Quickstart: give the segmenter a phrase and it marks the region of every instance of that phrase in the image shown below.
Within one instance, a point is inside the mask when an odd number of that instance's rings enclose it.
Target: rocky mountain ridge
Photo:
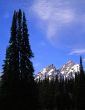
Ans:
[[[68,78],[66,79],[75,78],[75,74],[78,73],[79,73],[80,69],[78,68],[80,68],[79,64],[74,63],[72,60],[70,60],[65,64],[59,69],[58,69],[52,64],[48,66],[47,67],[42,69],[39,73],[35,75],[35,80],[44,80],[45,78],[49,78],[50,81],[53,77],[59,76],[58,77],[58,78],[63,77],[64,79]]]

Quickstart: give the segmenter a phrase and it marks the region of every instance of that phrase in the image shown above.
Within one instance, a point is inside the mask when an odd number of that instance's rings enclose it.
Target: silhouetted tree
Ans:
[[[1,89],[3,103],[1,104],[9,106],[10,108],[10,104],[16,109],[17,106],[19,110],[21,108],[24,108],[22,109],[28,108],[28,109],[30,108],[31,110],[35,108],[36,110],[37,104],[37,85],[34,80],[33,74],[34,70],[33,65],[31,61],[31,59],[33,56],[33,54],[30,45],[29,40],[29,36],[27,26],[25,15],[20,9],[19,11],[15,12],[17,11],[14,12],[12,24],[11,31],[11,37],[9,43],[9,45],[6,51],[6,58],[4,62],[3,68],[2,83],[2,91]]]
[[[14,84],[16,84],[16,82],[18,79],[19,70],[18,65],[18,59],[19,61],[18,56],[17,41],[17,14],[15,10],[13,17],[12,25],[11,30],[11,36],[10,38],[9,45],[6,51],[6,57],[4,61],[3,69],[2,82],[2,95],[4,100],[3,104],[6,104],[8,106],[11,104],[9,103],[13,101],[13,100],[11,101],[11,96],[12,98],[14,91],[13,93],[15,86],[14,88]]]
[[[82,109],[83,110],[85,109],[85,76],[82,63],[82,57],[80,55],[80,73],[78,77],[78,89],[77,94],[78,92],[77,101],[77,109],[80,110]]]

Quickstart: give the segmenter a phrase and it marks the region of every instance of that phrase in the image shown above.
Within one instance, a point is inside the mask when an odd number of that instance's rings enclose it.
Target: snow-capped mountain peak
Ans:
[[[49,79],[50,79],[55,76],[56,76],[56,75],[58,71],[54,65],[52,64],[46,67],[47,68],[41,69],[43,70],[36,75],[35,76],[35,80],[39,80],[38,79],[42,80],[49,77]]]
[[[68,79],[72,78],[75,78],[75,73],[79,73],[80,70],[78,69],[80,68],[79,64],[76,64],[72,61],[67,62],[65,65],[62,66],[62,67],[60,71],[60,72],[64,77],[65,78],[70,78]]]
[[[79,73],[79,67],[80,69],[79,64],[75,64],[72,60],[70,60],[59,69],[55,69],[57,68],[52,64],[43,69],[42,70],[42,71],[35,75],[35,80],[40,80],[38,79],[42,80],[46,78],[49,78],[50,80],[54,77],[55,77],[57,76],[55,75],[64,77],[64,80],[66,78],[70,79],[71,78],[75,78],[75,73]]]
[[[74,62],[70,60],[71,61],[69,61],[61,67],[60,72],[63,74],[67,74],[71,68],[71,67],[75,65],[75,63]]]

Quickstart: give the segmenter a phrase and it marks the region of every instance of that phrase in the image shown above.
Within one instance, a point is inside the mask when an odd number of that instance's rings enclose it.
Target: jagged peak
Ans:
[[[71,78],[73,77],[74,78],[76,72],[79,72],[79,64],[77,64],[72,60],[68,60],[67,63],[66,63],[59,69],[55,69],[57,68],[53,65],[55,64],[51,64],[41,70],[41,72],[39,72],[35,78],[35,79],[39,79],[39,77],[42,81],[45,77],[46,75],[48,77],[49,75],[50,80],[52,76],[54,76],[58,75],[59,76],[57,77],[62,76],[65,78],[65,77],[68,78],[66,77]]]
[[[61,68],[61,70],[67,67],[71,67],[71,66],[75,65],[74,61],[70,60],[68,60],[67,63],[64,64]]]
[[[68,60],[66,64],[74,64],[76,63],[72,60]]]
[[[54,64],[51,64],[46,67],[47,68],[55,68]]]

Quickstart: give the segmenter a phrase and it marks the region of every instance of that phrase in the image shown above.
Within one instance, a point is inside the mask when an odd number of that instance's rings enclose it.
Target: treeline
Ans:
[[[82,58],[80,56],[80,73],[76,73],[75,75],[75,79],[69,79],[71,80],[61,78],[59,79],[57,75],[56,78],[52,78],[52,80],[47,79],[49,78],[45,78],[45,80],[41,81],[40,79],[38,82],[34,80],[34,79],[33,75],[34,71],[33,65],[31,60],[33,57],[34,56],[30,46],[28,29],[26,20],[25,13],[20,10],[17,11],[14,11],[13,19],[12,21],[11,32],[10,36],[9,45],[6,50],[6,55],[3,66],[3,75],[1,76],[0,85],[0,109],[3,110],[7,109],[12,110],[37,110],[85,110],[85,74],[83,68],[82,62]]]
[[[82,59],[80,56],[80,73],[75,73],[75,78],[73,79],[66,79],[64,80],[61,76],[60,80],[56,75],[56,78],[54,78],[51,80],[48,79],[50,78],[46,78],[46,79],[42,81],[38,80],[40,81],[36,84],[38,84],[39,92],[39,101],[41,106],[41,110],[85,110],[85,75],[82,64]]]

